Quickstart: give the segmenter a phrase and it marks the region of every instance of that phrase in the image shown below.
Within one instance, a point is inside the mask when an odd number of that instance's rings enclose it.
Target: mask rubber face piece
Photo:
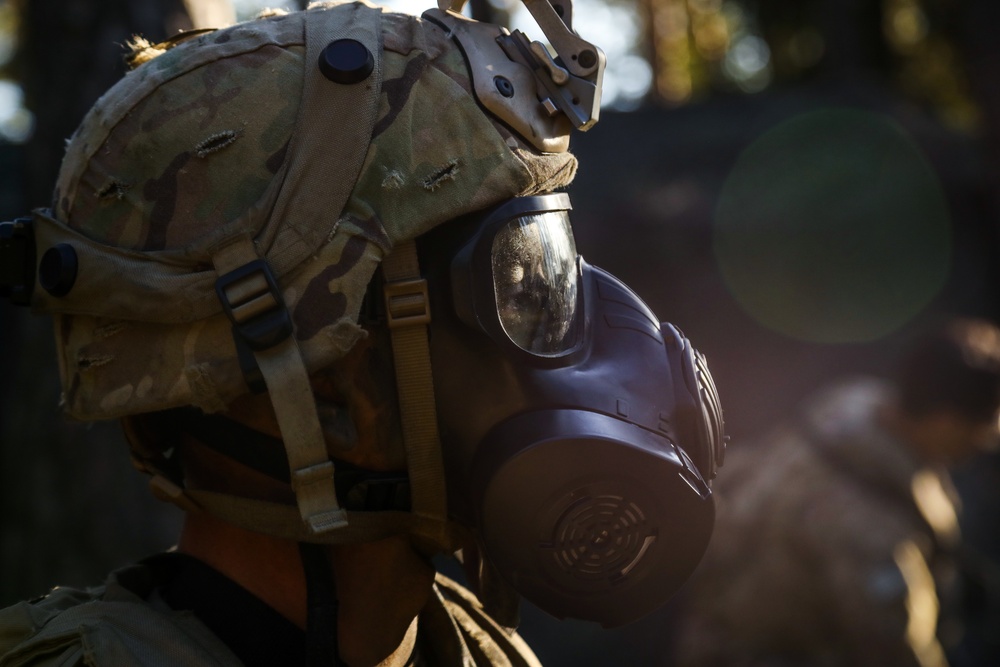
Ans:
[[[661,322],[625,284],[577,258],[568,221],[569,198],[562,194],[512,200],[485,217],[451,262],[450,275],[453,312],[439,306],[432,322],[432,351],[438,407],[453,513],[474,526],[492,563],[517,592],[554,616],[581,618],[612,627],[633,621],[661,606],[683,584],[700,560],[712,532],[714,506],[709,485],[722,441],[722,423],[715,388],[703,359],[677,329]]]

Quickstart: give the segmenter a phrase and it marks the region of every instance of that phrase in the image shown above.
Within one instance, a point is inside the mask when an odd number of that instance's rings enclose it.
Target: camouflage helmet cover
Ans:
[[[568,152],[541,154],[478,107],[463,54],[440,27],[412,16],[390,13],[363,3],[320,3],[306,11],[258,19],[189,39],[130,72],[94,106],[70,141],[58,181],[53,210],[35,212],[40,249],[70,240],[79,257],[80,280],[61,298],[36,289],[33,306],[55,315],[65,407],[77,419],[103,419],[191,404],[215,412],[248,390],[237,357],[230,324],[214,291],[219,257],[229,245],[248,240],[276,275],[308,370],[320,369],[340,357],[364,334],[355,323],[367,285],[380,260],[398,243],[415,238],[442,222],[515,196],[557,189],[571,181],[577,164]],[[375,55],[375,71],[366,81],[348,86],[329,82],[318,69],[316,56],[332,39],[365,35]]]

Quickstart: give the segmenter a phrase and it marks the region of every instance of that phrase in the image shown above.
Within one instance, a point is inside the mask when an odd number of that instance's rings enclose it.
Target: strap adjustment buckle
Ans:
[[[386,282],[384,286],[387,322],[389,328],[428,324],[431,320],[427,281],[423,279],[412,279]]]
[[[256,352],[271,348],[288,338],[293,330],[291,318],[271,270],[264,260],[257,259],[219,277],[216,282],[216,292],[226,315],[233,324],[234,334],[252,350]]]
[[[332,461],[326,460],[291,471],[291,484],[297,498],[302,516],[315,535],[346,526],[347,522],[345,513],[338,505],[335,494],[334,477],[335,470]],[[327,493],[333,494],[332,508],[328,503],[329,498]]]

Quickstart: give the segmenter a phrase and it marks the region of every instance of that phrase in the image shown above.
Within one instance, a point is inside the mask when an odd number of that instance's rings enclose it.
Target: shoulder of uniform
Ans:
[[[44,667],[48,665],[86,665],[104,667],[127,664],[141,664],[148,666],[188,665],[192,666],[237,667],[241,664],[223,643],[216,637],[191,613],[173,611],[164,604],[157,604],[155,594],[148,601],[119,582],[137,575],[134,571],[123,576],[121,571],[110,577],[107,586],[83,590],[58,587],[44,597],[30,602],[22,602],[0,611],[0,667]]]

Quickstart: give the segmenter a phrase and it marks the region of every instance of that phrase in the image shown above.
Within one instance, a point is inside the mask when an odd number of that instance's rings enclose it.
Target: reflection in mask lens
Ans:
[[[557,355],[573,347],[577,340],[577,292],[576,249],[567,213],[560,211],[527,216],[511,221],[497,235],[493,242],[492,255],[495,295],[501,324],[512,341],[526,351],[540,355]]]

